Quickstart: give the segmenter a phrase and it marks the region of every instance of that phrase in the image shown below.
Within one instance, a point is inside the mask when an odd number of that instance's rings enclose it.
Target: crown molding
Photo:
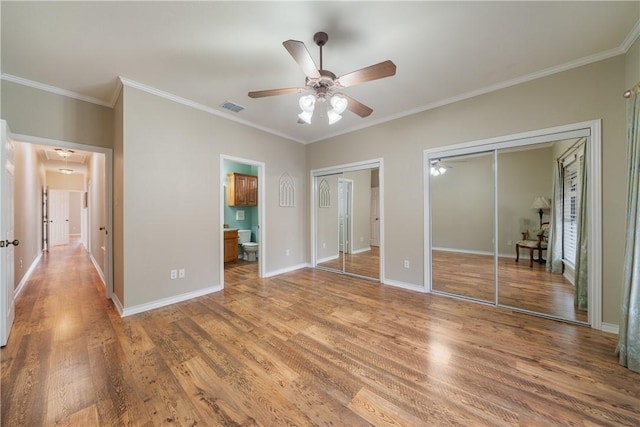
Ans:
[[[186,106],[242,124],[271,134],[300,143],[304,143],[303,141],[286,134],[278,132],[274,130],[225,113],[210,107],[196,102],[143,84],[126,78],[119,75],[119,79],[123,86],[134,88],[142,91]]]
[[[42,83],[15,76],[10,74],[3,73],[0,77],[3,80],[19,84],[55,94],[64,96],[83,101],[107,107],[112,108],[114,106],[101,99],[85,95],[72,91],[52,86]]]
[[[638,20],[623,42],[620,47],[623,51],[623,53],[625,53],[630,49],[633,44],[638,38],[640,35],[640,20]]]

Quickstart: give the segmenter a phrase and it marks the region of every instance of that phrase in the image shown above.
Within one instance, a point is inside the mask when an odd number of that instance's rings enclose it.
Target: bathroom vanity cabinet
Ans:
[[[232,230],[224,230],[224,263],[228,263],[237,261],[238,255],[238,232],[237,228]]]
[[[228,190],[228,206],[257,206],[257,196],[258,180],[257,176],[238,173],[229,173],[228,176],[227,186]]]

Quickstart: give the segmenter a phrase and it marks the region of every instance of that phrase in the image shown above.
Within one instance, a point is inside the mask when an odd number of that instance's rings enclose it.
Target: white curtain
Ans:
[[[625,260],[623,278],[623,289],[621,309],[621,318],[619,330],[619,339],[616,352],[619,356],[619,363],[640,374],[640,205],[639,201],[640,189],[640,83],[632,89],[632,97],[628,102],[627,141],[627,162],[628,166],[627,193],[627,214]]]
[[[545,268],[548,272],[561,274],[563,272],[562,253],[562,218],[563,206],[562,185],[563,181],[562,172],[562,168],[558,161],[555,161],[553,166],[552,191],[552,196],[549,228],[548,255],[548,261]]]

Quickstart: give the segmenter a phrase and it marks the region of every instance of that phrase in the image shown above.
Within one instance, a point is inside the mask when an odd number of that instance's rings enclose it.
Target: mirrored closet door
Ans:
[[[429,163],[428,186],[429,250],[427,256],[431,267],[429,281],[432,292],[480,301],[516,310],[577,323],[589,323],[590,298],[595,294],[599,254],[595,252],[600,246],[600,221],[597,209],[600,191],[594,177],[599,159],[592,160],[593,153],[600,154],[593,146],[589,128],[531,138],[508,141],[429,154],[425,159]]]
[[[578,236],[579,224],[587,220],[586,207],[582,205],[586,188],[584,155],[588,138],[576,138],[545,143],[497,150],[498,246],[498,304],[573,321],[588,322],[587,304],[581,304],[578,294],[586,291],[586,278],[577,277],[584,283],[576,283],[576,261],[580,262],[579,239],[585,240],[586,236]]]
[[[378,280],[380,279],[380,232],[379,169],[378,165],[365,165],[336,171],[318,172],[314,174],[314,213],[315,267],[323,269]]]
[[[431,197],[432,289],[445,293],[491,302],[495,302],[495,279],[493,237],[494,233],[494,197],[493,152],[481,153],[435,159],[430,162],[431,180],[430,193]]]

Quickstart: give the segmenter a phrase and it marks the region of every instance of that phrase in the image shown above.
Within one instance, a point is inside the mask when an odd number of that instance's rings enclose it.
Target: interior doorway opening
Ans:
[[[266,243],[263,227],[265,215],[264,190],[264,163],[248,159],[222,155],[220,166],[221,174],[220,217],[221,241],[221,281],[222,285],[235,283],[264,276],[266,249]]]

